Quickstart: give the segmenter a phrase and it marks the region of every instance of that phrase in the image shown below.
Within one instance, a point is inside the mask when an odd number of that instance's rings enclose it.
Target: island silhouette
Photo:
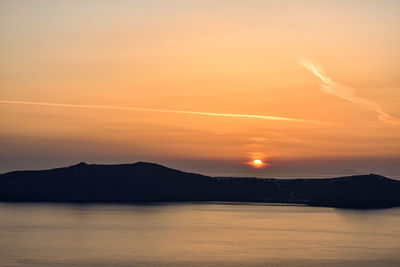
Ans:
[[[400,181],[391,179],[375,174],[319,179],[287,179],[240,177],[213,177],[192,173],[184,172],[153,163],[141,162],[130,164],[107,165],[87,164],[83,162],[72,166],[47,170],[25,171],[14,171],[0,175],[0,202],[64,202],[87,203],[134,203],[157,202],[195,202],[199,201],[216,202],[257,202],[299,204],[343,208],[368,209],[400,206]]]

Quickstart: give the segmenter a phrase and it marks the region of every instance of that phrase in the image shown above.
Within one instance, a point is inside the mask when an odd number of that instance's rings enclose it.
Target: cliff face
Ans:
[[[0,201],[33,201],[56,202],[147,202],[170,201],[234,201],[294,203],[324,206],[352,208],[376,208],[400,206],[400,181],[390,179],[377,175],[365,175],[326,179],[292,179],[288,180],[278,179],[243,178],[215,178],[171,169],[157,164],[139,162],[134,164],[114,165],[90,165],[83,163],[68,167],[41,171],[17,171],[0,175]]]

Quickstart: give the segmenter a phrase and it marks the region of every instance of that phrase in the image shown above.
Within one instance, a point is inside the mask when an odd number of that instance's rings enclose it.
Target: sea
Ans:
[[[0,203],[0,266],[176,266],[339,266],[400,266],[400,208],[374,210],[357,210],[258,203],[157,203],[141,205],[82,204],[8,203]]]

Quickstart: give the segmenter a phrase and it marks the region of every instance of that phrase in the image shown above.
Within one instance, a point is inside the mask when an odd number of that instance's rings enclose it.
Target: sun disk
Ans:
[[[252,162],[253,166],[257,167],[261,167],[263,164],[263,162],[261,160],[257,159]]]

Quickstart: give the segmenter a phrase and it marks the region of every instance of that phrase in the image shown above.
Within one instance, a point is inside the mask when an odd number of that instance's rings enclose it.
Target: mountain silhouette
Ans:
[[[7,202],[64,202],[95,203],[99,202],[110,203],[157,202],[206,201],[258,202],[279,203],[288,203],[345,208],[382,208],[400,206],[400,181],[373,174],[321,179],[290,179],[223,177],[213,177],[171,169],[154,163],[139,162],[132,164],[108,165],[87,164],[83,162],[69,167],[35,171],[15,171],[0,175],[0,201]]]

